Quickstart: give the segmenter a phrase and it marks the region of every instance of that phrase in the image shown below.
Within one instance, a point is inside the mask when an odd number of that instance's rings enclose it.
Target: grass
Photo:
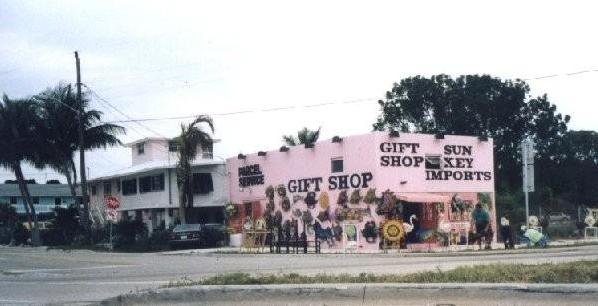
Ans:
[[[362,273],[358,275],[344,274],[319,274],[312,276],[302,275],[294,273],[284,274],[277,274],[253,275],[246,273],[232,273],[213,276],[198,280],[193,280],[186,277],[169,283],[164,287],[174,287],[198,285],[255,285],[278,284],[303,284],[326,283],[598,283],[598,261],[578,261],[569,263],[532,265],[514,264],[497,264],[461,267],[447,271],[438,270],[408,274],[370,274]]]

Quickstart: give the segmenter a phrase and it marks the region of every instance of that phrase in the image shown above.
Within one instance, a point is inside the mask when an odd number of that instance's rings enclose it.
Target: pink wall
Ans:
[[[299,231],[302,231],[301,218],[293,218],[292,210],[311,211],[315,221],[318,214],[324,210],[318,203],[315,208],[309,210],[303,200],[293,203],[293,195],[305,196],[306,192],[289,192],[289,181],[313,178],[322,178],[317,196],[322,192],[327,192],[330,199],[329,210],[334,218],[339,189],[330,188],[329,180],[331,176],[349,175],[347,192],[349,196],[355,188],[351,187],[351,174],[358,174],[352,178],[355,187],[360,180],[361,195],[364,196],[368,188],[376,188],[376,197],[381,197],[383,191],[389,189],[397,195],[419,194],[424,196],[430,193],[445,195],[447,199],[455,193],[463,193],[462,197],[471,198],[478,192],[490,193],[493,204],[494,196],[493,140],[479,141],[477,137],[457,136],[445,136],[445,139],[436,139],[434,135],[416,134],[402,134],[398,137],[392,138],[386,132],[375,132],[367,134],[345,137],[341,143],[333,143],[329,140],[319,141],[313,149],[302,146],[291,147],[288,152],[268,151],[266,157],[255,154],[247,155],[245,159],[229,158],[226,163],[230,174],[230,201],[239,204],[246,202],[260,201],[264,208],[266,203],[265,188],[270,185],[285,184],[291,203],[291,210],[283,213],[283,221],[290,219],[299,219]],[[449,179],[443,180],[426,173],[424,157],[431,154],[449,158],[443,165],[445,171],[451,173]],[[239,187],[239,168],[259,164],[259,169],[263,175],[263,184]],[[367,221],[375,221],[378,227],[384,218],[375,213],[376,204],[361,204],[347,204],[351,207],[366,209],[369,205],[371,213],[356,222],[361,230]],[[331,159],[343,157],[344,168],[342,173],[331,173]],[[445,154],[445,145],[465,146],[457,149],[461,154]],[[373,249],[378,247],[378,243],[367,243],[362,239],[359,244],[360,248]],[[363,188],[363,178],[371,178],[367,188]],[[316,191],[314,181],[310,181],[309,191]],[[330,220],[322,223],[324,228],[332,226]],[[279,203],[280,198],[276,196],[276,209],[281,210]],[[291,189],[298,184],[290,183]],[[392,152],[382,152],[397,148]],[[339,179],[334,179],[338,185]]]

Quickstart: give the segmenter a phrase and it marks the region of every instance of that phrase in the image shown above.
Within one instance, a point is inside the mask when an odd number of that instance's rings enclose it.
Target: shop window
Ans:
[[[39,197],[32,197],[33,204],[39,204]]]
[[[112,193],[112,187],[111,182],[104,182],[103,187],[104,195],[111,195]]]
[[[128,180],[123,180],[122,183],[122,194],[125,195],[136,194],[137,192],[137,184],[136,179],[130,179]]]
[[[335,158],[331,160],[331,172],[334,173],[339,172],[343,172],[343,159],[341,158]]]
[[[17,197],[10,197],[10,203],[13,204],[17,204]]]
[[[213,182],[212,177],[210,173],[194,173],[193,176],[193,193],[196,194],[206,194],[213,191]]]
[[[160,174],[160,175],[149,176],[145,176],[140,178],[139,186],[141,194],[142,193],[149,192],[160,191],[164,190],[164,174]]]
[[[439,155],[425,155],[425,168],[428,169],[441,169],[441,156]]]
[[[178,150],[178,142],[175,140],[170,140],[168,143],[169,152],[177,152]]]
[[[62,204],[62,199],[59,197],[56,197],[54,200],[56,206],[57,204],[57,206]]]
[[[144,154],[145,144],[145,142],[141,142],[136,145],[138,155],[140,155]]]

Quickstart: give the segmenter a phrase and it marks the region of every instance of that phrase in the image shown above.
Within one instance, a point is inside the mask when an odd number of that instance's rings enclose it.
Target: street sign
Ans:
[[[117,220],[117,211],[116,211],[120,206],[120,204],[119,199],[113,196],[105,196],[104,200],[106,207],[106,220],[112,222],[116,222]]]
[[[530,138],[523,140],[520,147],[522,151],[523,177],[523,185],[522,187],[524,192],[535,192],[534,171],[534,166],[535,154],[534,143]]]

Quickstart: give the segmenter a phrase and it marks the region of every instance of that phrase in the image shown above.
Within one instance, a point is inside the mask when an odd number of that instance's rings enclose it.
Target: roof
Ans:
[[[94,181],[111,179],[119,177],[127,176],[161,169],[172,169],[176,168],[177,161],[159,160],[150,161],[122,169],[100,176],[89,179],[88,181]],[[192,162],[192,166],[202,166],[221,165],[225,165],[224,161],[219,160],[207,159],[200,159]]]
[[[69,186],[66,184],[27,184],[31,196],[38,197],[72,197]],[[22,197],[18,184],[0,184],[0,196],[15,197],[13,196]]]
[[[147,138],[138,139],[134,141],[124,144],[125,147],[132,147],[137,144],[140,143],[154,141],[169,141],[174,139],[175,138],[157,137],[145,137]],[[216,138],[212,138],[212,142],[214,143],[218,143],[222,140]]]

